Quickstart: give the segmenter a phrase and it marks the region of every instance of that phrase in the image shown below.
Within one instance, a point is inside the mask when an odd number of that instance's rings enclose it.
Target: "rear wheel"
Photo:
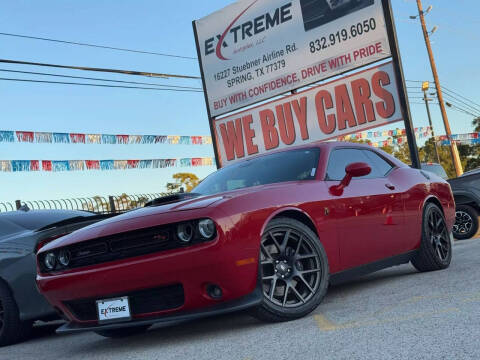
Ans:
[[[438,206],[432,203],[428,203],[424,208],[422,226],[422,236],[421,245],[418,254],[412,259],[412,263],[416,269],[422,272],[445,269],[450,265],[452,254],[452,246],[449,233],[443,213]]]
[[[253,315],[261,320],[268,321],[284,321],[296,319],[305,316],[316,308],[325,296],[328,287],[329,271],[327,256],[323,247],[315,233],[306,225],[296,220],[288,218],[278,218],[270,222],[261,238],[261,251],[260,256],[263,293],[263,303],[253,310]]]
[[[456,207],[456,216],[455,223],[453,227],[453,234],[455,238],[460,240],[472,238],[478,231],[478,215],[475,209],[468,205],[460,205]]]
[[[150,325],[146,325],[142,326],[138,326],[117,329],[101,330],[95,331],[95,333],[104,337],[113,338],[121,338],[140,334],[146,332],[150,327]]]
[[[32,327],[32,322],[25,322],[20,320],[18,307],[14,299],[10,290],[6,284],[0,281],[0,346],[4,346],[16,343],[25,339],[30,334]]]

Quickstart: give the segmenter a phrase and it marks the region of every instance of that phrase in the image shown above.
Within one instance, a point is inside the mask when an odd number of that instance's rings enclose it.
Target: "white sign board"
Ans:
[[[221,165],[225,166],[238,160],[279,149],[312,142],[332,139],[402,120],[402,114],[393,63],[389,62],[281,99],[270,102],[224,118],[214,120],[215,135],[219,153]]]
[[[317,81],[351,70],[390,56],[390,51],[383,9],[381,0],[241,0],[200,20],[195,22],[198,46],[211,115],[217,116],[272,97]]]

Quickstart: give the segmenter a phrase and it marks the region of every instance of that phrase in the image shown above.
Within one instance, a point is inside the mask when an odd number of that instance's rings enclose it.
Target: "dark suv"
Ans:
[[[458,239],[468,239],[474,236],[478,230],[478,219],[480,212],[480,169],[478,169],[473,171],[467,172],[460,177],[448,180],[451,186],[454,195],[456,206],[456,222],[453,229],[454,236]]]
[[[453,179],[449,179],[444,169],[440,164],[430,163],[423,163],[422,169],[433,173],[445,179],[450,183],[456,203],[456,222],[453,228],[453,234],[456,239],[468,239],[474,236],[478,230],[478,218],[480,214],[480,169],[476,169],[465,173],[461,176]]]

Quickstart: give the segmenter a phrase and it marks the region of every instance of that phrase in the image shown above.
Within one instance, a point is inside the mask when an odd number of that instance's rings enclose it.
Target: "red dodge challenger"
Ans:
[[[58,332],[93,331],[104,336],[117,337],[144,331],[154,323],[171,324],[202,317],[250,308],[256,317],[270,321],[284,321],[302,317],[314,310],[324,298],[329,284],[340,282],[387,267],[411,262],[418,271],[440,270],[449,267],[452,254],[450,235],[455,218],[455,204],[449,184],[434,174],[411,168],[386,153],[365,145],[333,142],[317,143],[267,154],[227,166],[209,176],[190,193],[178,194],[155,200],[144,207],[84,228],[44,246],[38,255],[38,287],[50,302],[68,321]]]

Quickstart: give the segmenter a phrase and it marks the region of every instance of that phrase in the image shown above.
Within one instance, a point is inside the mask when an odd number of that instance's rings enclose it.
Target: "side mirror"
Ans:
[[[345,177],[341,181],[339,185],[333,186],[329,188],[330,193],[336,196],[340,196],[343,192],[343,189],[349,185],[353,177],[360,177],[365,176],[371,173],[371,168],[368,164],[361,162],[355,162],[357,163],[352,163],[345,167]]]

